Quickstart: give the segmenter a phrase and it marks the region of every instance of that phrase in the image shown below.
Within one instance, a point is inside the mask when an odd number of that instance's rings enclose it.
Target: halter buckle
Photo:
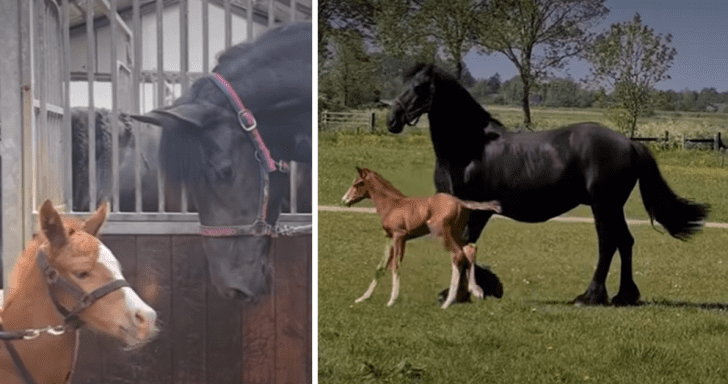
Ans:
[[[254,131],[257,127],[257,122],[255,118],[251,113],[246,110],[238,110],[238,119],[241,126],[244,131],[249,132]],[[249,124],[249,120],[253,120],[249,127],[247,124]]]
[[[251,225],[251,229],[250,233],[254,236],[264,236],[271,235],[273,231],[272,226],[263,220],[258,219]]]

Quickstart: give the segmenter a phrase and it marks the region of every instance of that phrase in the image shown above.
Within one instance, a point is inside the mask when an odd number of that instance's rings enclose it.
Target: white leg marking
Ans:
[[[460,277],[460,272],[458,267],[454,264],[452,264],[452,274],[450,287],[447,298],[443,304],[441,308],[444,309],[448,308],[454,301],[456,297],[457,290]]]
[[[484,299],[484,293],[481,287],[476,283],[475,276],[475,264],[471,262],[467,272],[468,273],[469,287],[469,291],[479,299]]]
[[[369,298],[373,292],[377,284],[377,280],[375,277],[371,283],[369,287],[365,293],[359,298],[355,300],[355,303],[359,303]]]
[[[395,302],[399,294],[399,275],[397,271],[393,271],[393,279],[391,296],[389,301],[386,306],[392,306]]]

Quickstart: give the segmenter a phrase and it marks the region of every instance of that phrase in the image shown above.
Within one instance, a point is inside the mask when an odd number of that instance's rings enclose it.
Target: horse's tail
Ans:
[[[710,211],[710,207],[708,204],[696,202],[680,197],[673,192],[662,176],[655,160],[648,148],[640,143],[633,143],[633,147],[638,157],[639,165],[639,182],[643,203],[653,225],[656,219],[668,232],[672,236],[681,240],[686,240],[701,230]]]
[[[486,202],[480,202],[460,200],[461,203],[467,208],[471,210],[492,211],[497,213],[501,213],[501,207],[499,202],[494,200]]]

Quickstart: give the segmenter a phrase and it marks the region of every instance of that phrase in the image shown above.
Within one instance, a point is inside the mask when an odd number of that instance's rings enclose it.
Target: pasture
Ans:
[[[504,297],[438,309],[436,295],[449,284],[449,256],[440,243],[430,238],[409,242],[401,271],[401,295],[396,305],[386,308],[392,281],[388,273],[367,302],[353,304],[368,286],[386,243],[378,216],[367,213],[320,211],[319,216],[319,381],[323,383],[376,382],[550,383],[555,382],[725,382],[728,335],[728,248],[728,229],[708,228],[688,242],[677,241],[645,224],[629,225],[635,239],[634,256],[635,279],[646,305],[631,308],[575,307],[567,303],[585,290],[595,269],[597,248],[594,224],[553,222],[529,225],[502,219],[491,220],[478,244],[478,261],[491,267],[504,284]],[[427,133],[410,131],[403,136],[366,134],[322,133],[319,137],[319,206],[340,205],[340,199],[356,175],[355,165],[370,167],[385,176],[406,195],[428,195],[434,192],[432,177],[434,157]],[[664,177],[679,195],[712,204],[711,222],[728,222],[728,169],[721,167],[721,158],[709,151],[654,151]],[[636,189],[625,207],[628,219],[647,219],[639,194]],[[619,260],[615,255],[607,285],[611,297],[617,292]],[[588,207],[579,207],[566,215],[591,218]],[[697,119],[696,125],[716,129],[717,123]],[[681,119],[675,125],[692,124],[691,119]],[[513,122],[493,111],[511,127]],[[577,120],[596,120],[583,116]]]

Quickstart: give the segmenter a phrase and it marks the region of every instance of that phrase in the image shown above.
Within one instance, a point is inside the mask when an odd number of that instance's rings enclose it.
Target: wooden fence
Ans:
[[[727,148],[728,148],[722,141],[722,136],[720,132],[718,132],[711,138],[688,138],[683,135],[682,134],[678,140],[681,149],[694,148],[710,148],[714,151],[719,152]],[[631,138],[635,141],[646,142],[653,142],[666,144],[670,142],[669,132],[665,130],[665,135],[662,137],[641,137]]]
[[[362,131],[366,131],[375,132],[376,113],[360,112],[340,112],[322,111],[320,118],[320,130],[324,131],[339,130],[352,130],[358,133]]]

